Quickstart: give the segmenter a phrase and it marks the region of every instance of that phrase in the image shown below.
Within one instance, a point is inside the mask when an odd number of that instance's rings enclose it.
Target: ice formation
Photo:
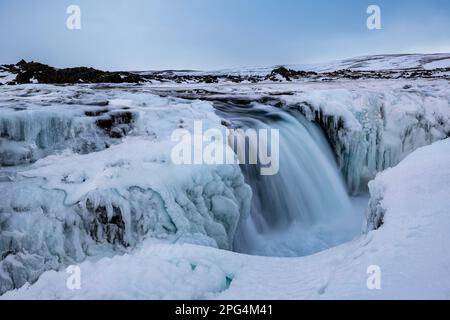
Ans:
[[[21,159],[2,169],[0,177],[0,212],[1,292],[34,282],[43,271],[57,269],[71,263],[77,263],[100,252],[127,252],[149,237],[180,243],[196,243],[230,250],[240,216],[246,215],[250,207],[251,191],[237,165],[193,166],[176,166],[170,163],[170,132],[182,125],[188,127],[196,120],[203,120],[207,126],[221,128],[221,122],[208,103],[185,103],[172,101],[149,94],[129,100],[109,98],[108,112],[97,112],[82,104],[71,113],[72,105],[57,105],[55,113],[49,112],[47,107],[30,104],[29,109],[3,112],[0,120],[3,124],[3,139],[12,144],[32,145],[48,154],[27,167],[17,153],[22,150],[12,149],[8,160]],[[98,121],[133,107],[133,121],[128,122],[127,136],[113,139]],[[103,147],[86,150],[75,149],[78,136],[86,136]],[[71,124],[75,122],[80,124],[77,132]],[[151,102],[150,107],[143,101]]]

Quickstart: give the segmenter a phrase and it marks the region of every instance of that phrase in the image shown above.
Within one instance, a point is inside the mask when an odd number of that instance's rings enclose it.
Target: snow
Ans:
[[[441,68],[450,68],[450,58],[446,58],[446,59],[437,60],[429,63],[427,63],[423,66],[425,70],[426,69],[429,70]]]
[[[16,75],[9,72],[5,70],[4,71],[0,65],[0,85],[4,85],[10,82],[15,80],[16,79]]]
[[[273,92],[283,103],[282,108],[297,108],[313,121],[316,111],[322,111],[324,117],[334,117],[325,130],[338,156],[338,162],[351,192],[359,193],[376,173],[397,164],[415,149],[446,137],[450,131],[448,83],[443,80],[373,80],[369,81],[339,81],[331,83],[219,85],[147,85],[136,88],[128,85],[110,86],[84,85],[60,87],[44,85],[2,86],[0,122],[2,136],[0,143],[0,159],[4,167],[0,170],[1,208],[1,252],[6,258],[1,261],[4,278],[2,291],[36,281],[42,272],[52,269],[57,270],[71,263],[79,263],[92,256],[103,257],[128,252],[149,238],[156,238],[172,243],[192,243],[228,249],[241,216],[248,212],[251,192],[245,184],[238,167],[234,166],[201,168],[197,166],[175,167],[169,163],[170,133],[179,126],[192,130],[194,120],[203,120],[205,128],[224,128],[210,103],[197,100],[189,101],[177,98],[165,98],[154,94],[202,88],[216,93],[211,97],[244,97],[257,100]],[[96,125],[96,119],[124,112],[132,112],[133,120],[126,129],[129,135],[113,139]],[[87,116],[86,112],[100,116]]]
[[[371,71],[394,70],[417,69],[426,69],[431,70],[437,68],[446,68],[450,67],[450,54],[446,53],[440,54],[409,54],[387,55],[379,55],[365,56],[349,59],[339,60],[332,62],[312,64],[296,65],[291,65],[287,67],[298,70],[321,72],[331,72],[339,70],[347,69],[355,71]]]
[[[87,261],[81,264],[81,290],[70,290],[66,288],[67,274],[63,271],[48,271],[33,285],[6,293],[2,298],[37,299],[228,299],[444,299],[450,298],[450,283],[448,271],[450,253],[448,234],[450,226],[449,208],[450,176],[450,139],[417,150],[396,167],[378,175],[371,184],[372,202],[371,216],[375,207],[381,206],[384,213],[383,225],[378,230],[372,230],[351,242],[315,255],[301,258],[268,258],[247,256],[211,248],[189,245],[170,245],[154,243],[144,243],[133,253],[94,261]],[[375,264],[381,268],[381,290],[369,290],[366,285],[368,277],[367,268]]]
[[[337,299],[450,298],[448,231],[450,141],[435,142],[450,136],[450,83],[445,79],[347,80],[327,81],[302,81],[291,83],[192,84],[92,85],[57,86],[34,84],[0,87],[0,290],[1,298],[80,299],[108,298],[117,299],[297,299],[306,298]],[[350,242],[307,257],[283,258],[249,256],[230,252],[240,220],[249,215],[252,193],[238,165],[178,166],[170,163],[171,133],[178,128],[193,130],[194,121],[202,120],[204,128],[226,130],[210,99],[230,100],[241,99],[276,106],[280,112],[299,110],[309,121],[317,121],[330,142],[350,194],[364,193],[368,182],[371,195],[363,234]],[[448,54],[364,57],[313,67],[319,70],[342,68],[365,69],[447,68]],[[67,290],[65,268],[70,264],[80,265],[82,272],[82,290]],[[368,266],[380,266],[382,273],[382,290],[369,290],[366,285]],[[354,200],[355,211],[365,206],[368,200],[364,196]],[[0,82],[10,78],[2,72]],[[290,192],[302,190],[294,186]],[[254,72],[266,72],[261,67]]]
[[[368,71],[391,70],[418,69],[424,68],[431,69],[430,66],[431,66],[438,61],[446,61],[441,59],[449,58],[449,53],[444,53],[442,54],[413,54],[381,55],[365,56],[337,61],[330,63],[316,64],[313,68],[309,68],[310,70],[318,72],[330,72],[338,70],[347,69],[358,71]],[[442,68],[450,66],[448,59],[445,63],[439,63],[436,68]]]
[[[436,54],[397,54],[362,56],[349,59],[338,60],[330,62],[295,64],[288,64],[283,66],[294,70],[311,71],[320,73],[325,72],[332,72],[347,69],[355,71],[371,71],[394,70],[417,69],[424,69],[431,70],[437,68],[450,68],[450,53],[438,53]],[[184,74],[209,74],[230,75],[253,76],[264,76],[281,65],[276,65],[269,67],[262,67],[258,66],[220,70],[216,71],[202,72],[185,71]]]

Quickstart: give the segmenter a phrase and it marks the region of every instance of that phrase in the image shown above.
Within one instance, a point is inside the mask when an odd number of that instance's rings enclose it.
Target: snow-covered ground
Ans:
[[[11,81],[15,80],[16,76],[13,74],[5,70],[3,70],[0,66],[0,85],[3,85]]]
[[[122,298],[229,299],[370,298],[450,298],[450,278],[445,275],[450,265],[447,231],[450,226],[449,180],[450,176],[450,135],[450,85],[447,79],[336,79],[332,81],[308,81],[225,84],[83,84],[64,86],[33,84],[0,87],[0,290],[1,298]],[[330,143],[349,193],[364,195],[353,200],[355,208],[363,208],[368,181],[371,196],[363,235],[358,235],[353,241],[307,257],[281,258],[248,256],[231,252],[237,230],[250,211],[252,192],[238,165],[173,165],[170,152],[174,144],[170,136],[175,129],[193,130],[194,121],[201,120],[205,128],[224,130],[233,123],[216,110],[218,103],[247,108],[272,110],[271,114],[298,113],[319,125]],[[374,56],[335,63],[346,68],[368,70],[447,67],[448,54],[428,56]],[[82,289],[73,291],[66,288],[66,266],[74,264],[81,266]],[[367,285],[367,268],[376,265],[381,269],[381,290],[368,290]],[[10,75],[1,70],[0,80],[10,79]],[[301,191],[294,180],[291,189]],[[327,70],[340,69],[330,63]]]
[[[375,55],[371,56],[365,56],[354,58],[341,60],[329,63],[324,63],[308,65],[302,65],[292,66],[293,68],[319,72],[328,72],[345,69],[360,71],[398,70],[411,69],[427,69],[446,68],[450,67],[450,55],[447,53],[442,53],[438,54],[430,54],[426,55],[422,54]]]
[[[246,256],[210,248],[188,245],[167,245],[144,243],[134,253],[81,264],[81,290],[66,289],[67,273],[51,271],[41,276],[36,284],[6,294],[1,298],[46,299],[89,299],[100,298],[123,299],[199,299],[204,298],[235,299],[450,299],[450,278],[448,274],[450,252],[448,231],[450,227],[450,183],[450,139],[417,150],[395,168],[382,173],[370,185],[372,197],[369,218],[383,211],[383,223],[378,230],[372,230],[351,242],[309,257],[297,258],[267,258]],[[380,268],[380,290],[369,290],[367,286],[367,269],[372,265]]]

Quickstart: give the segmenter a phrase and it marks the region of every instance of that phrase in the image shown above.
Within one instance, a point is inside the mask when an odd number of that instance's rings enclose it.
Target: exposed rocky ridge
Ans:
[[[4,65],[0,67],[4,71],[16,74],[15,80],[6,84],[21,84],[34,83],[57,84],[91,83],[139,83],[145,81],[140,75],[128,72],[113,72],[103,71],[92,68],[83,67],[59,69],[43,64],[36,62],[27,62],[23,60],[14,65]]]
[[[281,81],[289,81],[303,79],[307,79],[323,81],[332,81],[338,79],[348,79],[350,80],[363,79],[437,79],[442,78],[450,80],[450,68],[437,68],[432,70],[416,69],[393,70],[365,71],[346,69],[338,70],[330,72],[325,72],[319,73],[315,72],[299,71],[294,70],[283,67],[280,67],[273,70],[264,80]]]
[[[224,75],[222,74],[191,72],[178,72],[156,71],[154,72],[142,74],[142,77],[152,82],[165,82],[181,84],[182,83],[195,83],[216,84],[224,82],[239,83],[245,82],[248,83],[255,83],[263,81],[265,78],[260,76],[248,75],[238,75],[228,74]]]
[[[446,79],[450,80],[450,68],[437,68],[432,70],[418,69],[391,70],[369,71],[363,71],[347,69],[321,73],[310,71],[294,70],[281,66],[274,69],[265,75],[218,74],[212,73],[201,73],[191,72],[193,73],[158,72],[142,75],[145,79],[150,81],[184,83],[203,83],[207,84],[230,83],[242,83],[277,82],[291,82],[296,80],[331,81],[342,79],[354,80],[359,79]]]
[[[111,72],[83,67],[59,69],[36,62],[27,62],[23,60],[14,65],[0,65],[0,84],[18,84],[35,83],[58,84],[91,83],[140,83],[144,82],[169,83],[202,83],[207,84],[230,83],[286,82],[307,80],[312,81],[332,81],[340,79],[354,80],[359,79],[442,79],[450,80],[450,66],[427,69],[422,67],[402,68],[379,70],[362,70],[343,67],[337,70],[316,72],[312,71],[296,70],[281,66],[256,74],[251,73],[223,72],[173,71],[131,72]],[[2,72],[16,75],[15,80],[1,81],[6,76]]]

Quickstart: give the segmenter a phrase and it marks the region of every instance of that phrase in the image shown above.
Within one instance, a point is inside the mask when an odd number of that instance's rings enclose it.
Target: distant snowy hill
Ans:
[[[354,58],[314,64],[277,65],[268,67],[251,67],[227,69],[215,71],[210,71],[205,73],[215,74],[264,75],[269,73],[274,69],[280,66],[284,66],[288,68],[296,70],[311,71],[321,73],[326,72],[330,72],[347,69],[357,71],[370,71],[393,70],[421,69],[428,70],[440,68],[450,68],[450,53],[441,53],[437,54],[405,54],[377,55],[357,57]],[[193,71],[186,71],[183,73],[189,73]]]
[[[321,64],[289,66],[295,69],[299,69],[320,72],[330,72],[345,69],[360,71],[400,70],[413,69],[425,69],[427,70],[439,68],[450,68],[450,53],[443,53],[441,54],[409,54],[387,55],[382,55],[366,56],[326,63]]]
[[[450,79],[450,54],[423,54],[381,55],[361,57],[319,64],[289,65],[281,65],[265,67],[254,67],[209,71],[173,70],[153,71],[116,72],[108,72],[87,68],[76,68],[58,69],[38,63],[21,61],[15,65],[0,65],[0,85],[7,84],[41,83],[52,84],[97,83],[141,83],[146,82],[159,83],[258,83],[313,80],[318,81],[327,81],[331,80],[368,78],[373,79],[400,79],[439,78]]]
[[[422,77],[433,78],[445,78],[450,79],[450,52],[441,54],[409,54],[368,56],[336,61],[327,63],[311,64],[281,65],[266,67],[249,67],[228,69],[213,71],[182,71],[144,72],[139,74],[156,75],[162,77],[158,80],[174,79],[178,82],[190,82],[194,81],[201,82],[224,82],[247,82],[288,81],[295,79],[301,79],[322,80],[348,78],[352,79],[359,78],[418,78]],[[280,67],[288,70],[279,70]]]

